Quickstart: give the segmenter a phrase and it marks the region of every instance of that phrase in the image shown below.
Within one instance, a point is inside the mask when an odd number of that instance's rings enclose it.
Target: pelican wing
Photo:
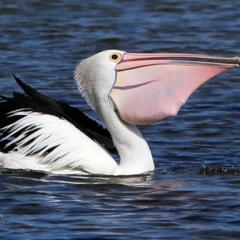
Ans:
[[[107,129],[91,118],[90,118],[78,109],[70,106],[63,102],[54,100],[40,93],[28,85],[24,83],[18,78],[14,76],[15,79],[20,86],[24,90],[25,94],[14,92],[13,94],[13,98],[8,98],[1,95],[0,105],[1,109],[0,116],[0,129],[1,129],[9,125],[22,118],[22,115],[15,115],[10,117],[6,117],[8,113],[22,109],[28,109],[28,111],[37,112],[50,115],[57,117],[61,119],[65,119],[75,126],[79,130],[91,139],[97,142],[107,149],[111,153],[117,154],[117,152],[114,145],[110,134]],[[14,147],[14,144],[6,146],[7,142],[7,139],[0,142],[0,149],[5,152],[10,150]],[[1,134],[2,139],[8,135],[8,130]],[[13,136],[16,137],[23,132],[18,132]]]

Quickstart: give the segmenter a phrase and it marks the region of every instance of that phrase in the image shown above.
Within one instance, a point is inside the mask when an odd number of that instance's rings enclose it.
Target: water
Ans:
[[[216,77],[196,91],[181,110],[178,116],[155,125],[140,128],[150,145],[156,165],[156,170],[153,175],[127,178],[105,178],[73,176],[55,176],[42,173],[2,171],[0,175],[0,231],[1,239],[84,239],[88,238],[113,239],[240,239],[240,206],[239,202],[240,172],[239,150],[240,140],[239,130],[240,106],[240,69],[234,69]],[[240,55],[239,43],[240,29],[239,11],[240,1],[166,1],[68,1],[2,0],[0,11],[0,64],[1,94],[9,95],[19,89],[11,76],[12,72],[43,93],[55,98],[63,100],[92,114],[90,109],[80,97],[72,79],[74,69],[78,61],[97,52],[107,49],[119,49],[131,52],[182,52],[232,56]]]

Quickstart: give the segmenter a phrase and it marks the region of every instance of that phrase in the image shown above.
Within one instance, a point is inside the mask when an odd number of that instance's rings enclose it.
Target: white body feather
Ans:
[[[22,134],[17,138],[13,140],[10,144],[17,142],[17,146],[11,153],[0,153],[0,164],[3,168],[18,169],[27,169],[44,171],[53,173],[66,174],[101,174],[112,175],[116,172],[117,166],[116,162],[112,158],[102,147],[93,141],[67,121],[54,116],[42,114],[36,112],[20,111],[12,114],[13,115],[20,115],[25,116],[13,124],[4,128],[7,129],[11,129],[10,138],[12,133],[19,131],[22,129],[27,128],[30,130],[35,130],[35,132],[28,136]],[[57,147],[47,155],[46,151],[52,147]],[[33,152],[37,152],[35,155],[29,155]],[[25,145],[28,141],[33,141],[29,144]]]

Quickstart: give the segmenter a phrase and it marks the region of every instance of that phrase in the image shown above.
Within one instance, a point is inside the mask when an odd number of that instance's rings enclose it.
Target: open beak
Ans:
[[[140,125],[155,123],[165,118],[171,117],[176,115],[180,108],[194,91],[205,82],[215,76],[234,67],[240,67],[240,57],[230,58],[226,58],[192,54],[156,53],[151,54],[125,53],[116,67],[116,81],[110,93],[110,97],[114,107],[123,121],[130,123]]]

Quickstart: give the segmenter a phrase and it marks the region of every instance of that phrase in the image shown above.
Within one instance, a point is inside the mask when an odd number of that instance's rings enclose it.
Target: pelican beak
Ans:
[[[120,61],[116,66],[116,80],[112,89],[109,95],[115,109],[123,121],[133,124],[140,125],[155,123],[165,118],[171,117],[176,115],[181,107],[195,90],[205,82],[213,77],[234,67],[240,67],[240,57],[230,58],[226,58],[193,54],[158,53],[148,54],[125,53]]]

